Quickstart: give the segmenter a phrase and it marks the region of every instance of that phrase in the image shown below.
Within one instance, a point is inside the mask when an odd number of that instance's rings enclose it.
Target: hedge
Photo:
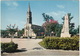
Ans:
[[[20,38],[20,36],[14,36],[14,38]]]
[[[18,46],[18,44],[13,43],[15,42],[12,42],[8,43],[1,43],[1,50],[4,52],[15,52],[17,50]]]
[[[48,49],[57,49],[70,50],[79,50],[79,37],[75,37],[67,38],[69,37],[64,38],[56,37],[46,37],[48,38],[44,38],[43,41],[42,40],[39,44],[45,48]]]
[[[36,39],[43,39],[45,37],[43,36],[37,36]]]

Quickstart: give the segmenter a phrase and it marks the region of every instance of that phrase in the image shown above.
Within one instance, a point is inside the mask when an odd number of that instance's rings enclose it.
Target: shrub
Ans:
[[[5,52],[15,52],[17,50],[18,46],[18,45],[12,42],[8,43],[1,43],[1,50]]]
[[[57,49],[70,50],[79,50],[79,38],[75,37],[77,38],[72,37],[70,38],[66,37],[68,38],[64,38],[52,37],[46,37],[48,38],[44,38],[43,41],[42,40],[39,44],[45,48],[48,49]]]
[[[27,38],[29,37],[23,36],[23,38]]]
[[[45,37],[43,36],[38,36],[35,38],[39,39],[43,39]]]
[[[14,36],[14,38],[20,38],[20,36]]]

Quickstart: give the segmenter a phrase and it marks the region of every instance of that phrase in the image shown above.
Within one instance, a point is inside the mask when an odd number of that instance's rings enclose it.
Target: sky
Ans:
[[[18,26],[19,30],[20,29],[24,28],[25,23],[26,25],[27,20],[27,16],[28,4],[30,3],[31,10],[32,14],[32,23],[36,25],[40,25],[40,26],[45,22],[43,17],[42,14],[43,13],[45,13],[53,17],[55,21],[56,19],[61,25],[63,21],[62,18],[65,14],[70,13],[71,13],[71,14],[74,18],[70,21],[74,23],[75,23],[75,27],[77,27],[79,23],[78,20],[79,22],[79,2],[77,1],[71,0],[73,1],[2,1],[1,4],[1,29],[3,29],[3,30],[7,28],[7,24],[8,25],[12,24],[11,25],[17,24],[15,25]]]

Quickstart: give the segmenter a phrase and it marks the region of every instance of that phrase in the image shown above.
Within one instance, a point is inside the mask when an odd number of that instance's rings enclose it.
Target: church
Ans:
[[[33,38],[31,37],[41,36],[42,34],[40,33],[44,32],[44,28],[43,27],[38,25],[32,24],[32,14],[30,6],[30,3],[28,6],[27,17],[27,21],[24,27],[24,32],[23,36],[25,37],[29,37]]]

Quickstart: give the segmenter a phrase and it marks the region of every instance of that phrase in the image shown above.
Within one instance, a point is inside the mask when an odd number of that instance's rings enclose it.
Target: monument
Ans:
[[[64,22],[63,27],[61,33],[61,37],[70,37],[71,35],[69,33],[69,20],[68,15],[67,13],[64,17]]]
[[[30,5],[29,3],[27,14],[27,21],[24,28],[24,32],[23,36],[28,37],[36,37],[36,35],[33,30],[32,27],[32,13],[30,9]]]

